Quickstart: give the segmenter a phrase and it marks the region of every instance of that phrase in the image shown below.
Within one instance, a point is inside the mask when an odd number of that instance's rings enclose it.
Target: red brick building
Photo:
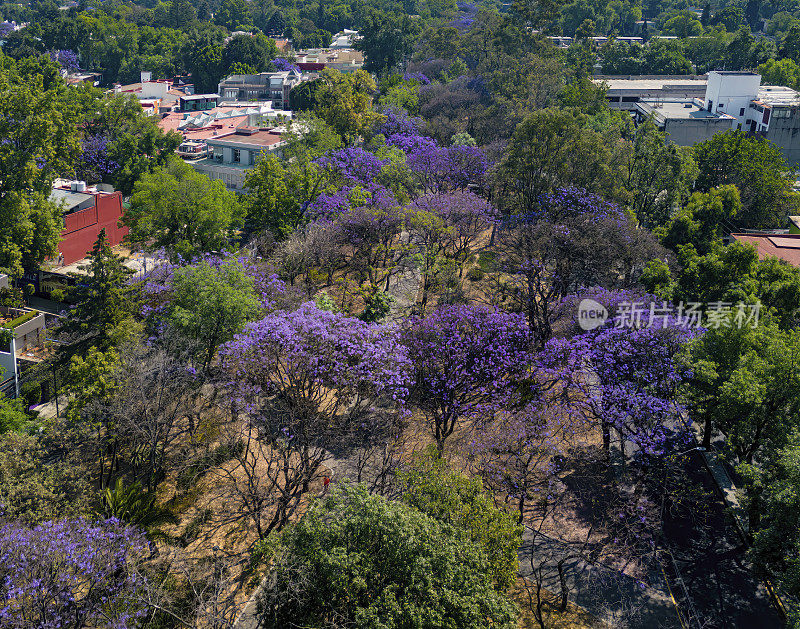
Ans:
[[[105,229],[107,237],[112,246],[120,244],[128,231],[128,227],[119,227],[118,223],[123,213],[122,196],[120,192],[107,192],[99,191],[94,187],[88,187],[80,182],[71,182],[57,181],[50,198],[63,206],[64,229],[61,234],[61,241],[58,246],[60,254],[60,265],[67,265],[85,258],[90,251],[101,230]]]

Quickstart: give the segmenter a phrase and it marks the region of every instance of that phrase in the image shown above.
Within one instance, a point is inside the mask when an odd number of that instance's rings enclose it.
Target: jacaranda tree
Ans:
[[[138,626],[142,607],[135,601],[140,585],[130,563],[147,552],[147,542],[140,532],[112,519],[93,524],[83,519],[44,523],[32,529],[12,523],[0,526],[0,595],[4,603],[0,607],[0,626],[18,629],[34,627],[69,627],[74,629],[102,626],[125,628]]]
[[[408,391],[409,364],[406,351],[390,328],[366,323],[357,319],[324,310],[309,301],[293,312],[278,311],[250,324],[220,351],[234,409],[247,414],[263,439],[272,446],[273,455],[280,464],[265,467],[264,473],[280,475],[283,497],[267,531],[285,524],[334,447],[380,439],[391,431],[399,416]]]
[[[520,378],[524,377],[531,361],[528,328],[524,317],[481,306],[454,305],[442,307],[423,318],[417,317],[409,319],[400,333],[400,339],[408,350],[408,356],[414,369],[414,382],[412,388],[412,400],[423,412],[429,424],[438,448],[442,452],[446,440],[462,422],[474,420],[502,405],[513,391]]]

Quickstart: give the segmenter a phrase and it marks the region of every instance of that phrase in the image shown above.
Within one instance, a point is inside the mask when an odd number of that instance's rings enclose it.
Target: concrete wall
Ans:
[[[793,110],[791,118],[778,118],[772,117],[770,121],[768,130],[765,135],[766,139],[776,144],[780,149],[789,164],[796,168],[800,167],[800,110]]]
[[[682,146],[691,146],[698,142],[706,140],[710,138],[716,133],[721,133],[732,128],[735,121],[730,119],[710,118],[700,119],[670,119],[666,120],[663,131],[667,134],[667,141]]]

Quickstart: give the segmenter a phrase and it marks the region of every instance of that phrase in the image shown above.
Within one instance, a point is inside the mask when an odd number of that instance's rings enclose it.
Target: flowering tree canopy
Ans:
[[[677,400],[678,387],[683,377],[675,359],[683,344],[692,339],[698,332],[677,325],[674,318],[666,316],[657,325],[642,327],[618,325],[620,321],[612,319],[606,325],[569,339],[551,339],[538,358],[539,364],[551,369],[558,364],[559,377],[583,392],[579,404],[586,404],[591,413],[601,423],[605,448],[610,446],[610,428],[615,428],[622,439],[633,444],[635,454],[656,455],[666,452],[672,441],[686,437],[681,420],[682,409]]]
[[[492,421],[480,427],[470,444],[470,454],[473,458],[475,467],[489,488],[499,491],[517,502],[518,522],[522,523],[528,503],[535,503],[546,513],[549,501],[548,497],[553,491],[553,484],[557,482],[558,462],[580,438],[584,437],[591,423],[580,408],[547,398],[533,401],[521,408],[502,413]]]
[[[373,154],[358,147],[351,147],[331,151],[316,161],[321,166],[330,168],[349,183],[369,183],[379,176],[381,170],[389,161],[380,159]]]
[[[516,215],[504,221],[497,234],[496,282],[500,290],[495,293],[511,301],[517,310],[525,312],[538,344],[543,345],[552,335],[552,324],[562,315],[564,299],[587,288],[598,286],[608,289],[634,288],[648,260],[666,257],[667,253],[650,234],[643,231],[618,207],[605,201],[597,195],[575,188],[565,188],[540,197],[534,210],[522,215]]]
[[[293,312],[277,312],[251,324],[223,349],[223,356],[233,382],[233,391],[244,401],[250,399],[247,394],[279,395],[287,401],[287,408],[297,421],[302,414],[319,415],[332,422],[340,411],[354,412],[375,403],[379,397],[401,403],[407,395],[408,360],[404,349],[388,328],[367,324],[357,319],[320,309],[310,301]],[[255,415],[264,410],[248,402],[245,407]]]
[[[86,136],[82,142],[82,153],[78,158],[75,166],[77,175],[88,182],[101,182],[109,180],[119,167],[119,163],[109,156],[109,137],[105,134]]]
[[[299,66],[284,58],[279,57],[271,60],[272,64],[280,71],[295,71],[300,72]]]
[[[248,414],[259,433],[272,447],[272,457],[280,460],[280,464],[264,466],[265,472],[278,474],[283,495],[270,528],[284,526],[333,448],[379,441],[393,431],[408,392],[409,365],[405,350],[390,328],[366,323],[357,319],[324,310],[309,301],[293,312],[276,312],[248,325],[243,332],[221,350],[227,381],[235,408]]]
[[[0,525],[0,618],[0,625],[17,629],[100,626],[122,628],[138,626],[139,607],[133,598],[140,584],[130,569],[130,559],[147,551],[147,544],[141,533],[113,519],[93,524],[83,519],[44,523],[32,529],[14,524]]]
[[[425,318],[411,318],[401,332],[401,337],[415,370],[415,379],[412,391],[412,399],[423,411],[432,425],[434,438],[440,450],[462,419],[474,419],[503,405],[518,380],[527,372],[530,362],[528,327],[523,316],[505,313],[491,308],[466,305],[440,307]]]
[[[71,73],[79,70],[80,68],[78,56],[73,50],[51,50],[49,53],[52,60],[60,64],[64,70]]]

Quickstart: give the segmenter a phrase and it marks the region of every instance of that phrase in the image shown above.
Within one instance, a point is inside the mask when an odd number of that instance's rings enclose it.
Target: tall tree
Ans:
[[[53,180],[58,176],[71,171],[74,158],[79,152],[78,131],[84,118],[82,105],[75,94],[72,98],[60,78],[45,87],[42,75],[36,73],[21,77],[14,72],[3,71],[0,75],[0,134],[5,140],[0,157],[0,267],[18,276],[22,274],[24,268],[34,268],[46,258],[56,253],[62,224],[60,208],[49,200]]]
[[[734,221],[739,227],[763,229],[783,226],[787,216],[796,213],[800,200],[800,196],[793,191],[794,171],[787,163],[777,146],[766,140],[748,136],[742,131],[732,130],[715,136],[694,146],[694,157],[700,171],[696,184],[699,190],[706,192],[712,188],[728,184],[735,184],[740,190],[743,209]]]
[[[172,280],[172,298],[168,309],[167,320],[178,329],[190,345],[195,359],[204,367],[208,366],[219,346],[233,338],[249,320],[255,319],[260,311],[260,303],[255,292],[253,279],[247,275],[243,266],[234,257],[212,265],[207,261],[202,261],[195,265],[177,269]]]
[[[244,217],[244,212],[236,194],[226,189],[222,181],[211,179],[180,160],[172,159],[165,167],[143,176],[135,185],[130,208],[123,217],[123,222],[131,228],[127,239],[133,243],[157,248],[164,247],[177,259],[189,260],[200,254],[223,249],[227,246],[235,228],[240,225]]]
[[[343,74],[336,70],[324,69],[320,79],[322,84],[316,92],[314,98],[316,102],[315,114],[323,120],[337,132],[346,144],[353,143],[381,117],[372,110],[372,99],[377,90],[377,86],[369,74],[361,69],[353,73]]]
[[[541,195],[561,186],[572,185],[584,188],[591,192],[613,194],[615,183],[613,175],[615,154],[601,135],[589,128],[584,115],[575,110],[545,109],[530,113],[518,126],[507,150],[497,169],[495,186],[504,210],[510,213],[525,213],[536,209]]]
[[[401,341],[408,349],[408,354],[414,368],[414,384],[412,388],[412,400],[422,411],[440,452],[444,449],[445,442],[457,429],[468,425],[506,403],[518,380],[524,376],[530,362],[528,328],[523,317],[484,307],[457,305],[441,307],[424,318],[413,318],[407,321],[400,334]]]
[[[451,626],[466,629],[477,629],[489,626],[506,629],[516,626],[516,611],[513,604],[494,588],[485,553],[453,528],[401,503],[370,496],[362,487],[348,487],[314,503],[300,522],[289,530],[276,550],[269,587],[264,591],[261,621],[264,626],[277,628],[293,622],[307,626],[325,625],[331,616],[343,623],[364,626]]]
[[[64,347],[66,354],[70,356],[92,344],[103,350],[112,346],[125,336],[127,331],[123,325],[132,314],[131,289],[127,281],[134,272],[123,264],[123,259],[112,251],[104,230],[101,231],[92,249],[89,263],[84,269],[86,275],[74,274],[78,284],[70,291],[70,300],[76,305],[69,310],[66,318],[59,331],[66,336],[67,343]]]

